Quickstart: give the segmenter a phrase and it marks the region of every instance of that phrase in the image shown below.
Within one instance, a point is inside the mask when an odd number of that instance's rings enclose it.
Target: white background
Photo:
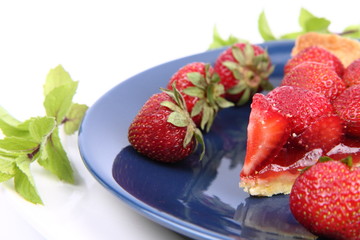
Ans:
[[[73,79],[80,82],[74,101],[91,106],[97,99],[117,84],[139,72],[168,61],[207,50],[212,40],[212,34],[215,24],[222,36],[226,37],[230,34],[258,43],[262,41],[257,29],[257,18],[264,9],[273,33],[278,36],[287,32],[299,30],[298,19],[300,8],[304,7],[314,14],[332,20],[331,30],[338,32],[350,24],[360,24],[359,15],[359,4],[355,1],[283,1],[269,0],[229,1],[191,0],[173,1],[146,0],[116,1],[79,1],[73,0],[49,1],[14,1],[0,1],[0,105],[9,111],[12,115],[21,120],[44,114],[42,103],[42,86],[49,70],[60,64],[70,73]],[[3,184],[0,188],[0,239],[161,239],[181,239],[184,238],[142,217],[99,185],[85,168],[78,153],[76,136],[64,138],[64,143],[73,164],[82,180],[80,184],[72,186],[58,182],[35,166],[34,170],[35,180],[46,206],[35,206],[24,201],[11,190],[11,183]]]

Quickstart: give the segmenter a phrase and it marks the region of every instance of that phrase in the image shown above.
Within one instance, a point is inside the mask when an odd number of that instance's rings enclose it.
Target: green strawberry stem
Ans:
[[[191,117],[197,116],[198,114],[203,113],[200,125],[201,129],[203,129],[207,132],[209,131],[217,114],[220,109],[227,108],[235,105],[222,97],[225,93],[224,86],[220,83],[220,79],[217,73],[211,74],[209,70],[210,68],[210,64],[205,64],[205,77],[201,74],[197,72],[192,72],[187,74],[189,81],[195,86],[184,88],[183,93],[193,97],[200,98],[195,104],[191,112]]]
[[[186,127],[187,129],[184,139],[183,144],[184,149],[190,142],[195,137],[196,146],[201,145],[202,149],[200,157],[201,161],[205,153],[205,146],[202,133],[196,126],[189,113],[187,109],[185,101],[183,97],[177,89],[173,83],[173,90],[165,89],[161,88],[161,90],[169,95],[173,99],[175,103],[169,101],[165,101],[160,104],[166,107],[173,111],[168,117],[167,121],[175,126],[180,127]]]
[[[236,79],[239,80],[237,85],[227,90],[227,93],[234,95],[238,94],[243,93],[241,97],[237,103],[237,105],[242,105],[248,101],[252,95],[259,91],[259,87],[265,90],[271,90],[275,87],[268,81],[269,76],[274,70],[274,66],[270,62],[270,58],[267,51],[261,54],[255,55],[254,49],[250,43],[245,43],[245,46],[243,50],[234,44],[232,47],[232,53],[234,57],[237,62],[230,61],[226,61],[223,63],[233,74]]]

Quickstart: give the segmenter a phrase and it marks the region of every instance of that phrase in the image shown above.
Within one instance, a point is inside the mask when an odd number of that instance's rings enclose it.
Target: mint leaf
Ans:
[[[33,140],[28,138],[12,137],[5,137],[4,139],[0,139],[0,147],[1,151],[6,153],[11,154],[14,156],[32,153],[38,146],[37,142]]]
[[[74,183],[74,179],[73,172],[72,168],[66,153],[61,143],[58,131],[60,129],[55,128],[50,136],[44,145],[44,147],[40,149],[40,156],[38,160],[39,164],[51,172],[55,175],[61,180],[66,181],[64,182]]]
[[[330,21],[324,18],[310,18],[305,24],[305,31],[308,32],[316,32],[325,33],[329,33],[328,26],[329,28],[330,22]]]
[[[14,175],[8,174],[1,172],[0,173],[0,183],[3,182],[7,181],[14,177]]]
[[[294,39],[303,34],[305,33],[303,32],[291,32],[293,33],[288,33],[283,35],[278,38],[280,39]]]
[[[31,161],[25,156],[22,156],[16,159],[16,167],[17,167],[15,176],[14,177],[14,181],[15,189],[22,197],[31,202],[37,204],[43,204],[41,199],[38,193],[37,192],[34,181],[32,175],[30,171],[30,165]]]
[[[66,84],[64,84],[53,89],[45,96],[44,106],[46,111],[47,116],[50,116],[55,117],[56,121],[60,124],[64,119],[69,110],[72,103],[72,99],[76,92],[77,86],[78,86],[78,82],[69,82]]]
[[[42,143],[46,137],[47,138],[52,132],[56,126],[56,121],[54,117],[36,117],[38,118],[33,118],[30,120],[29,127],[29,131],[32,138],[32,139],[38,143]]]
[[[14,136],[23,137],[28,135],[27,126],[11,116],[5,109],[0,106],[0,128],[2,132],[5,136]]]
[[[273,35],[271,30],[268,24],[268,22],[264,11],[262,11],[259,17],[258,22],[258,29],[260,34],[265,41],[269,41],[276,40],[276,37]]]
[[[310,19],[315,18],[317,17],[315,16],[307,10],[305,8],[301,8],[299,18],[299,24],[303,31],[306,32],[307,28],[307,23]]]
[[[209,49],[214,49],[222,47],[230,46],[236,43],[241,42],[248,42],[246,41],[238,38],[232,35],[229,36],[228,39],[223,39],[218,32],[216,27],[214,27],[213,32],[213,42],[210,44]]]
[[[73,81],[70,76],[68,72],[61,66],[63,65],[59,65],[53,69],[50,70],[46,78],[46,80],[44,86],[44,96],[45,96],[49,93],[55,88],[69,83],[72,83]]]
[[[0,156],[0,182],[6,181],[14,176],[16,172],[15,165],[15,158],[10,157]]]
[[[340,34],[347,37],[357,38],[360,38],[360,25],[351,25],[347,27],[346,27],[342,33]]]
[[[70,110],[66,117],[65,116],[64,125],[64,130],[66,134],[70,135],[76,132],[79,128],[82,120],[89,106],[82,104],[73,103],[70,108]]]
[[[44,93],[45,97],[44,104],[47,116],[51,116],[56,118],[57,123],[60,124],[64,119],[70,108],[72,104],[72,100],[78,86],[78,82],[72,80],[69,74],[64,69],[60,64],[55,68],[50,70],[47,76],[46,81],[44,85]]]
[[[46,116],[42,117],[34,117],[22,122],[19,121],[13,117],[4,109],[0,106],[0,128],[5,136],[0,142],[0,183],[13,178],[15,190],[25,199],[36,204],[42,204],[42,201],[37,191],[30,169],[30,164],[35,161],[62,180],[69,183],[74,183],[73,169],[62,145],[59,135],[59,126],[64,124],[65,133],[71,134],[78,130],[83,117],[88,108],[86,105],[73,103],[72,100],[78,86],[78,82],[73,81],[70,76],[60,64],[55,68],[50,70],[47,76],[44,86],[44,93],[45,97],[43,105],[46,111]]]

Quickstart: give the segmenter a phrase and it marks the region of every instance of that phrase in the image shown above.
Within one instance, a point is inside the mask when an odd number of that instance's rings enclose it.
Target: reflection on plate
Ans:
[[[159,224],[192,238],[201,239],[303,239],[313,237],[297,223],[289,211],[288,196],[278,196],[270,198],[252,198],[238,187],[239,177],[246,146],[246,131],[250,109],[249,105],[223,110],[218,115],[210,132],[205,135],[207,152],[203,160],[199,162],[197,152],[182,162],[171,165],[154,162],[139,154],[127,142],[127,130],[132,120],[144,102],[161,87],[165,86],[173,73],[185,64],[196,61],[201,61],[213,64],[216,58],[223,49],[219,49],[187,57],[161,65],[141,73],[116,86],[96,102],[88,111],[82,123],[79,135],[79,148],[85,164],[94,177],[108,189],[140,213]],[[272,84],[278,84],[283,74],[283,66],[290,56],[293,45],[292,41],[265,42],[262,46],[267,49],[276,67],[271,77]]]

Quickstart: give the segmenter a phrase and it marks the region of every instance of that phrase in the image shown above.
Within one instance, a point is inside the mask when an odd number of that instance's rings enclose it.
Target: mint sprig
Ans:
[[[0,141],[0,182],[4,182],[13,179],[16,192],[20,194],[26,200],[35,204],[43,204],[40,196],[36,188],[35,182],[31,170],[31,164],[36,162],[56,176],[59,179],[68,183],[74,183],[74,174],[71,164],[63,147],[59,135],[59,127],[63,126],[65,133],[70,135],[76,132],[88,107],[83,104],[73,103],[73,98],[76,92],[78,86],[78,82],[72,80],[70,76],[60,64],[55,68],[50,70],[47,76],[44,86],[44,104],[46,116],[38,117],[34,117],[22,122],[10,115],[5,109],[0,106],[0,128],[4,136]]]
[[[299,30],[278,36],[275,35],[270,27],[264,10],[261,12],[258,19],[258,29],[259,33],[265,42],[266,41],[282,40],[291,39],[295,39],[299,36],[305,33],[311,32],[326,33],[335,33],[330,30],[331,21],[325,18],[316,16],[304,8],[301,8],[300,13],[298,19],[299,26]],[[216,28],[214,28],[213,41],[208,48],[212,49],[222,47],[230,46],[234,44],[236,40],[245,41],[232,35],[227,39],[223,39],[219,34]],[[360,25],[349,25],[340,32],[336,32],[336,34],[348,37],[356,38],[360,38]]]

